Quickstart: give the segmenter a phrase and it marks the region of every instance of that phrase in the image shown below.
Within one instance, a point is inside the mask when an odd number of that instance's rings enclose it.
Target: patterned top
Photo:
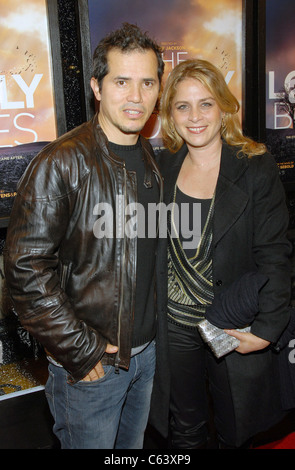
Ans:
[[[168,320],[186,327],[196,327],[198,322],[204,318],[207,305],[211,305],[213,298],[212,267],[212,230],[214,206],[214,201],[215,197],[213,196],[204,228],[198,245],[195,254],[192,258],[188,258],[180,241],[175,224],[174,210],[176,195],[176,185],[175,187],[172,210],[168,222]]]

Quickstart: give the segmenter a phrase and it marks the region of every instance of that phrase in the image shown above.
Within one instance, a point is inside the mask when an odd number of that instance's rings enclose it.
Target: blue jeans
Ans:
[[[141,449],[143,445],[144,434],[148,419],[155,366],[155,342],[153,341],[145,350],[131,358],[130,366],[128,371],[121,369],[118,375],[113,366],[104,366],[105,376],[95,381],[89,382],[80,381],[74,384],[68,383],[68,373],[61,367],[49,363],[49,375],[45,390],[50,409],[55,421],[53,430],[60,441],[62,449]]]

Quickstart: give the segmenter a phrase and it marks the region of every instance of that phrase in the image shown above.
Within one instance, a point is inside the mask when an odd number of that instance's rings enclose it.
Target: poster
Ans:
[[[17,0],[0,0],[0,139],[0,147],[12,147],[17,145],[42,141],[49,141],[56,138],[56,125],[54,95],[53,87],[47,13],[46,0],[28,0],[24,3]]]
[[[279,167],[281,179],[285,183],[290,183],[295,181],[295,136],[294,121],[295,99],[295,73],[294,32],[295,13],[294,0],[267,0],[266,5],[266,142],[269,149],[276,159]]]
[[[46,0],[28,0],[24,2],[17,0],[0,0],[0,164],[0,218],[8,217],[16,191],[17,182],[29,162],[45,143],[57,137],[54,95],[53,87]],[[17,317],[11,307],[6,289],[2,254],[5,237],[4,229],[0,229],[0,400],[39,386],[43,389],[47,376],[47,365],[37,343],[21,328]]]
[[[240,103],[242,99],[242,0],[180,0],[151,0],[147,2],[140,0],[110,0],[106,2],[94,0],[88,0],[91,50],[93,54],[96,45],[107,33],[120,27],[123,22],[135,23],[157,41],[162,48],[165,65],[164,81],[169,73],[179,62],[196,57],[208,60],[212,62],[221,69],[228,84]],[[145,137],[149,138],[156,153],[161,147],[161,129],[160,117],[154,113],[142,132]]]

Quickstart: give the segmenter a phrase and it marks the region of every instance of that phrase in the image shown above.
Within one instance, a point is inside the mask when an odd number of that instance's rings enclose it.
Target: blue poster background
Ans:
[[[294,91],[292,91],[295,86],[295,61],[294,38],[295,11],[294,0],[267,0],[266,5],[266,124],[266,142],[269,149],[276,159],[279,166],[282,181],[288,183],[295,182],[295,137],[294,122],[291,115],[288,115],[280,103],[283,99],[282,94],[287,89],[286,97],[292,107],[292,100],[295,107]]]

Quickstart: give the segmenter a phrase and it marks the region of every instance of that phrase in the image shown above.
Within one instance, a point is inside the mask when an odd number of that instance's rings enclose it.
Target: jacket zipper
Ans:
[[[118,350],[116,354],[115,361],[115,373],[119,374],[120,358],[120,348],[121,326],[121,321],[123,301],[124,290],[123,285],[123,279],[124,271],[122,268],[121,287],[120,286],[121,291],[120,304],[118,318],[118,333],[117,337],[118,341]],[[126,172],[125,162],[123,162],[124,186],[124,206],[122,209],[123,231],[124,231],[123,236],[123,267],[125,266],[126,256],[126,246],[125,225],[125,209],[127,205],[127,199],[126,188],[127,184],[126,182],[127,178],[126,176],[127,170]],[[162,187],[161,176],[155,172],[155,175],[157,175],[160,189],[160,203],[163,198],[162,192],[163,193]],[[157,232],[159,231],[159,225],[158,223]]]
[[[118,337],[117,335],[118,341],[118,349],[115,360],[115,373],[119,374],[120,356],[120,348],[121,326],[121,321],[123,301],[123,292],[124,294],[123,282],[124,270],[126,258],[126,239],[124,230],[125,224],[125,217],[126,197],[127,199],[126,192],[126,171],[125,162],[123,163],[124,185],[124,205],[122,209],[122,213],[123,229],[123,234],[119,234],[123,236],[123,261],[121,269],[121,283],[120,290],[121,288],[120,303],[118,319]]]

